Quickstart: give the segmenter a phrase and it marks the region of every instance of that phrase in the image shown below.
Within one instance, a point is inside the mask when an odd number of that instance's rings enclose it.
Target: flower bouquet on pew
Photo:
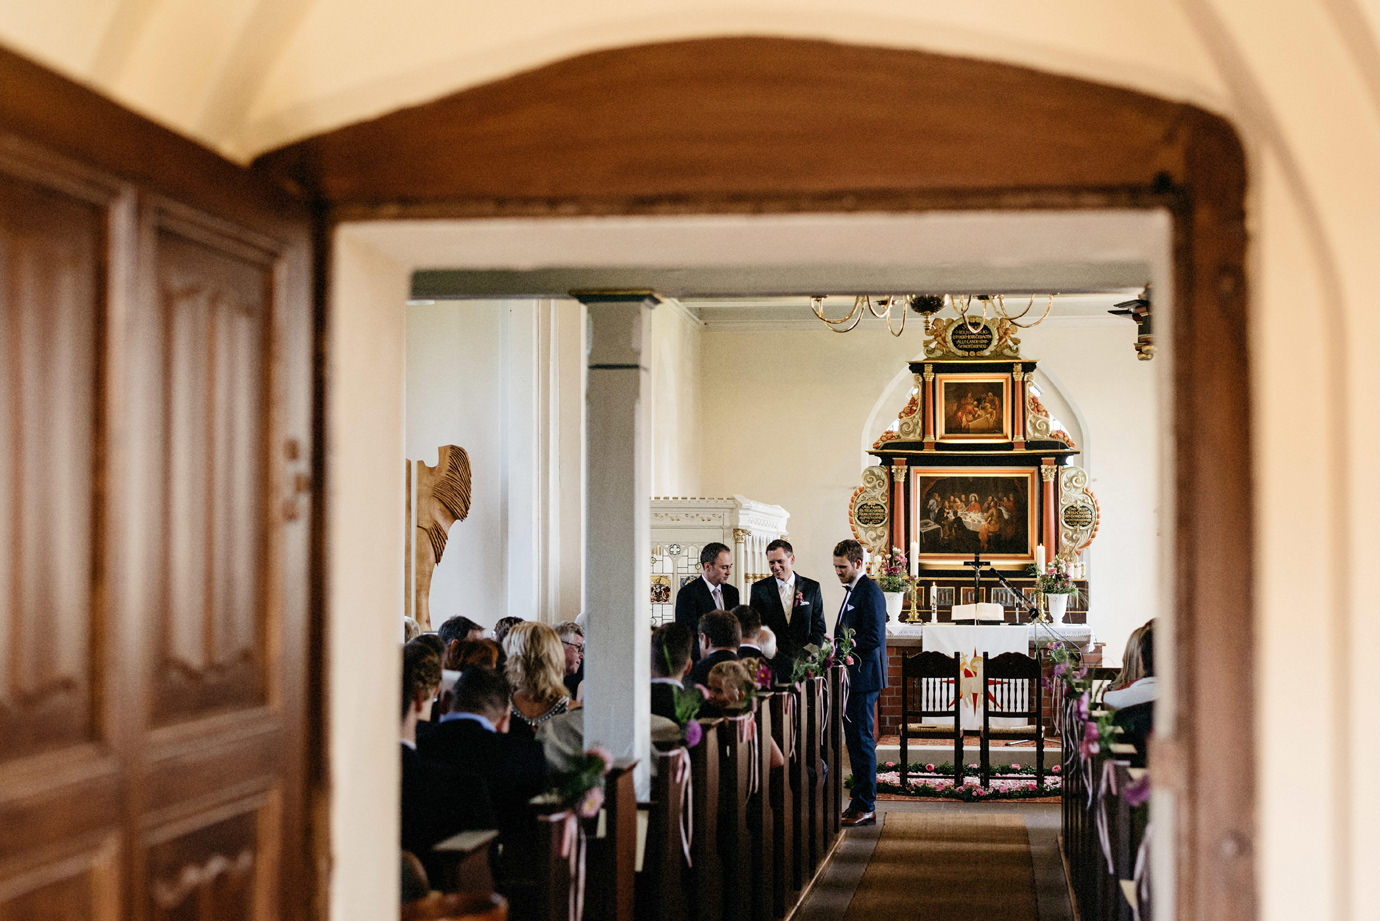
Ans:
[[[589,747],[582,755],[575,758],[571,769],[553,774],[549,793],[552,800],[571,810],[581,818],[589,819],[597,816],[604,802],[604,778],[612,764],[612,755],[605,749],[598,745]]]

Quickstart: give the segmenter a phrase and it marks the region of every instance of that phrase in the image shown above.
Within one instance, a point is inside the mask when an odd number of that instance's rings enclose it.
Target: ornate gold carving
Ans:
[[[969,359],[990,360],[996,358],[1008,358],[1015,359],[1020,357],[1020,340],[1016,333],[1017,327],[1009,321],[1001,318],[990,318],[983,320],[954,318],[932,320],[924,346],[925,357],[935,359]],[[987,346],[978,350],[973,348],[961,349],[954,344],[955,335],[961,339],[974,336],[987,339]],[[980,331],[986,328],[986,336]]]
[[[751,532],[749,530],[741,528],[734,528],[732,532],[734,541],[737,545],[745,542]]]
[[[1013,365],[1013,373],[1012,371],[1013,380],[1018,383],[1024,379],[1025,372],[1024,372],[1022,364],[1017,363]]]
[[[883,444],[893,441],[919,441],[922,435],[923,421],[920,399],[922,375],[913,373],[913,390],[907,402],[897,417],[898,426],[883,433],[874,443],[873,448],[878,450]]]
[[[1082,468],[1070,465],[1060,469],[1060,496],[1058,518],[1060,533],[1060,546],[1078,552],[1089,546],[1097,534],[1100,524],[1100,506],[1095,496],[1088,487],[1088,475]]]
[[[1040,466],[1040,473],[1043,481],[1048,482],[1052,482],[1055,478],[1056,473],[1058,469],[1055,465],[1045,464]]]
[[[907,469],[905,466],[893,466],[891,469],[892,479],[895,484],[903,483],[906,475]]]
[[[1048,412],[1043,406],[1040,400],[1033,394],[1027,394],[1027,405],[1026,440],[1031,441],[1051,440],[1060,442],[1070,447],[1076,446],[1066,431],[1054,428]]]
[[[871,551],[887,546],[890,522],[889,486],[885,468],[881,466],[870,466],[863,471],[862,485],[855,490],[850,500],[850,525],[855,538]]]
[[[935,375],[932,364],[925,364],[923,367],[922,377],[925,382],[933,382]]]

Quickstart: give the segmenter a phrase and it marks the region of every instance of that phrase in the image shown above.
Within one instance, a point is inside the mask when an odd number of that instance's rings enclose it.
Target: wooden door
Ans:
[[[307,728],[313,319],[306,213],[239,168],[25,63],[3,56],[0,79],[8,88],[0,138],[0,921],[220,921],[303,918],[312,898],[305,798],[312,771]]]

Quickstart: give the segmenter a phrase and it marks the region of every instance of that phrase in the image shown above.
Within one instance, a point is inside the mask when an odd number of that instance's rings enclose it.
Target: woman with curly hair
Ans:
[[[561,640],[553,628],[541,623],[525,622],[513,626],[505,639],[506,653],[505,673],[513,690],[512,695],[510,732],[536,738],[544,747],[549,765],[555,770],[564,770],[572,758],[583,752],[582,715],[579,704],[571,700],[564,684],[565,656]]]

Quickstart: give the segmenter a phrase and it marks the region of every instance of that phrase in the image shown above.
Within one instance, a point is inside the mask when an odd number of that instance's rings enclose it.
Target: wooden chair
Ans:
[[[1010,652],[991,658],[983,654],[982,732],[980,746],[980,770],[982,786],[989,787],[993,772],[990,755],[990,742],[993,737],[1009,740],[1033,740],[1036,744],[1036,783],[1043,786],[1044,772],[1044,712],[1040,685],[1041,671],[1038,660],[1020,653]],[[990,720],[994,718],[1028,720],[1029,726],[992,728]]]
[[[903,786],[909,782],[909,741],[912,736],[947,739],[953,742],[953,776],[955,785],[961,785],[963,773],[963,734],[961,714],[961,657],[956,651],[951,657],[932,650],[902,657],[902,707],[900,731],[900,779]],[[948,725],[921,722],[926,718],[940,717],[950,720]]]

